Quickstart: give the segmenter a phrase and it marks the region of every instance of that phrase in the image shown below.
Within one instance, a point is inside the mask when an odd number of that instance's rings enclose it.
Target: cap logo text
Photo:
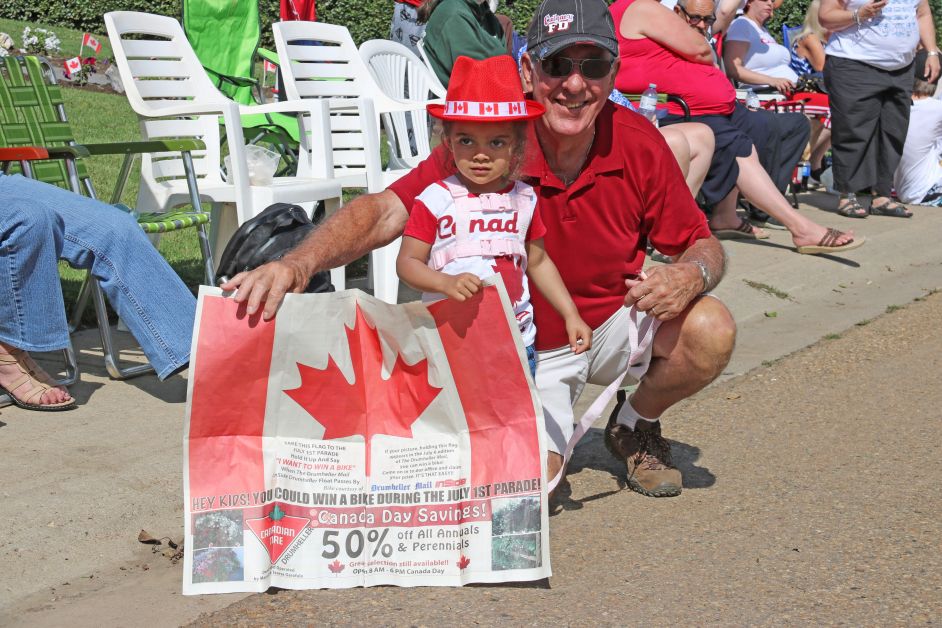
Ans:
[[[544,16],[543,21],[544,26],[547,27],[547,32],[552,33],[558,31],[568,30],[570,25],[574,20],[574,14],[570,13],[565,14],[553,14]]]

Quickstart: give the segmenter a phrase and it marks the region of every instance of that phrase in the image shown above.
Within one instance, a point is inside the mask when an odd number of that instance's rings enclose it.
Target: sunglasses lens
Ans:
[[[591,79],[599,79],[608,75],[612,66],[612,62],[605,59],[586,59],[582,61],[581,70],[584,77]]]
[[[573,70],[574,62],[571,58],[560,56],[555,56],[541,60],[541,65],[544,73],[554,78],[568,77]],[[608,75],[612,66],[613,61],[605,59],[590,59],[579,60],[580,71],[585,78],[592,79],[599,79]]]
[[[542,70],[549,76],[558,78],[568,76],[572,71],[573,66],[572,59],[566,57],[554,56],[541,60]]]

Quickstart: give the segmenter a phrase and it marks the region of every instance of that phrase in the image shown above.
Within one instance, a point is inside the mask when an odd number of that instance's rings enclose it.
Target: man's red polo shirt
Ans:
[[[551,171],[533,132],[527,148],[528,157],[522,179],[533,186],[539,199],[537,206],[547,230],[544,240],[546,250],[555,263],[584,320],[595,330],[622,305],[627,291],[624,280],[640,272],[644,261],[647,240],[665,255],[680,254],[697,240],[711,236],[706,220],[689,193],[681,171],[671,151],[657,129],[638,114],[608,102],[596,120],[596,136],[582,173],[568,189]],[[410,211],[416,196],[429,185],[456,172],[450,154],[440,145],[426,161],[389,187]],[[537,349],[544,350],[569,344],[562,319],[536,289],[532,292]]]

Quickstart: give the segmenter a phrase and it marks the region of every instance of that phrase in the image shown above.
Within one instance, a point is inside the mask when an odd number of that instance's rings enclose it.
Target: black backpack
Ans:
[[[268,262],[280,259],[304,239],[324,217],[323,203],[318,204],[313,222],[301,206],[284,203],[277,203],[268,207],[257,216],[243,223],[237,230],[227,245],[222,255],[217,274],[222,283],[240,272],[251,270]],[[331,292],[335,289],[331,284],[328,271],[320,271],[313,276],[304,292],[310,293]]]

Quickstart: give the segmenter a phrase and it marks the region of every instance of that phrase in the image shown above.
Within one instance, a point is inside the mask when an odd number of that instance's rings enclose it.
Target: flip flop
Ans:
[[[736,228],[726,229],[711,230],[711,232],[718,240],[728,240],[745,239],[749,240],[766,239],[769,237],[769,233],[760,234],[756,233],[756,229],[751,223],[744,219],[740,219],[740,223]]]
[[[870,214],[880,216],[885,216],[907,218],[911,218],[914,214],[909,211],[905,205],[891,200],[886,200],[888,201],[878,206],[871,205],[870,210]]]
[[[808,245],[796,247],[796,251],[800,254],[811,254],[834,253],[852,250],[862,246],[867,238],[854,239],[842,245],[835,244],[844,233],[836,229],[828,228],[825,234],[817,245]]]

